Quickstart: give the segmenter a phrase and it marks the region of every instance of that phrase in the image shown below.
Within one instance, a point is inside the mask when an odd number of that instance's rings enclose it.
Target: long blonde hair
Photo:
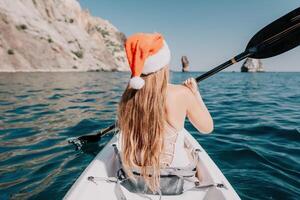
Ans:
[[[166,109],[165,105],[166,101],[166,92],[169,76],[169,72],[168,67],[165,67],[159,71],[142,77],[145,81],[144,87],[139,90],[130,89],[128,85],[122,96],[118,110],[118,125],[122,135],[122,160],[126,173],[133,179],[132,168],[138,168],[145,182],[153,192],[158,191],[160,178],[160,154],[163,148],[163,140],[166,117]]]

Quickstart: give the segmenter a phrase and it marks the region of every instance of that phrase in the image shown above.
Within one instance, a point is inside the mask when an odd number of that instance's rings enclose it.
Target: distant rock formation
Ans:
[[[182,66],[182,72],[188,72],[189,70],[189,61],[187,57],[188,56],[182,56],[181,60]]]
[[[243,64],[241,68],[241,72],[264,72],[263,65],[262,67],[262,62],[258,59],[247,58]]]
[[[83,11],[76,0],[0,0],[0,71],[4,72],[31,71],[99,71],[103,70],[114,71],[123,71],[129,69],[125,55],[123,43],[126,38],[124,34],[120,32],[111,24],[106,20],[100,18],[92,17],[88,11]]]

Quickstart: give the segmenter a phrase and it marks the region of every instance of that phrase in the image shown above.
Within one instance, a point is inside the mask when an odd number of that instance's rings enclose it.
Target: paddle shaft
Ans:
[[[199,82],[206,79],[207,78],[217,73],[234,64],[242,60],[251,55],[251,53],[247,50],[242,53],[239,54],[231,59],[216,67],[205,73],[201,75],[196,78],[195,77],[196,82]],[[116,128],[116,124],[113,124],[103,130],[98,132],[97,135],[98,138],[104,135],[105,135],[111,131]]]
[[[102,130],[97,133],[97,136],[100,140],[100,136],[101,138],[104,134],[105,135],[116,128],[116,123],[112,124],[108,127],[103,130]]]
[[[201,75],[196,78],[196,82],[199,82],[207,78],[244,59],[248,57],[257,58],[266,58],[275,56],[287,51],[299,45],[300,45],[300,7],[296,9],[276,20],[262,29],[253,36],[247,46],[245,52],[241,53],[229,60],[207,72]],[[102,136],[108,133],[116,128],[116,124],[112,124],[112,125],[94,135],[88,135],[79,137],[78,140],[83,141],[89,142],[94,142],[100,140]]]
[[[196,78],[195,77],[196,82],[199,82],[206,79],[207,78],[215,74],[234,64],[242,60],[251,55],[251,53],[247,50],[242,53],[239,54],[231,59],[216,67],[205,73],[201,75]]]

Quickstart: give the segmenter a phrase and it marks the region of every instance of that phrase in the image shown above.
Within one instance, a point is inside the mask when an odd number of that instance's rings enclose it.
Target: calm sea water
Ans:
[[[88,164],[111,137],[107,136],[97,145],[89,149],[86,153],[75,151],[73,146],[67,143],[66,138],[92,133],[114,122],[116,106],[130,74],[124,73],[0,73],[0,199],[61,199]],[[300,73],[265,73],[253,74],[231,73],[221,73],[200,83],[201,93],[215,121],[215,130],[210,136],[199,135],[190,124],[186,122],[186,128],[191,131],[229,180],[242,199],[299,199],[300,195]],[[188,77],[200,75],[197,73],[172,73],[172,82],[179,83]]]

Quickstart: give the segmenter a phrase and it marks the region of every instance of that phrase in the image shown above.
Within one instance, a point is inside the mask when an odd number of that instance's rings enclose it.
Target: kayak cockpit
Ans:
[[[108,179],[116,176],[117,172],[120,168],[120,162],[118,161],[118,157],[112,145],[117,143],[117,136],[114,136],[111,140],[96,157],[85,170],[70,189],[64,198],[65,199],[98,199],[101,197],[112,200],[118,200],[122,199],[122,195],[120,196],[120,187],[123,194],[127,199],[160,199],[159,195],[148,195],[133,192],[118,184],[113,180]],[[200,168],[203,180],[203,185],[207,185],[211,184],[211,186],[189,190],[179,195],[174,195],[162,196],[162,199],[167,200],[177,199],[180,198],[184,200],[193,200],[196,198],[206,200],[212,199],[225,200],[231,200],[240,199],[230,184],[215,164],[210,158],[205,151],[193,137],[187,131],[187,136],[194,147],[200,150],[199,154]],[[92,180],[88,177],[95,177]]]

